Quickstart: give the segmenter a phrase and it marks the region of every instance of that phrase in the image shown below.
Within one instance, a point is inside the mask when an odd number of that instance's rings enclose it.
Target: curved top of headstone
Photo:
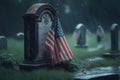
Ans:
[[[41,21],[42,16],[44,13],[48,13],[50,16],[53,22],[54,21],[55,21],[57,16],[56,11],[54,7],[51,7],[53,6],[47,3],[35,3],[37,4],[33,4],[30,8],[29,7],[25,14],[24,18],[28,16],[29,18],[31,16],[32,18],[32,16],[36,18],[36,20]]]
[[[7,38],[4,36],[0,36],[0,40],[2,38]]]
[[[118,28],[117,29],[118,25],[117,23],[113,23],[111,27],[111,30],[119,29]]]
[[[44,9],[45,10],[46,9],[50,10],[54,12],[56,12],[56,10],[52,7],[53,6],[47,3],[37,3],[35,4],[34,4],[29,8],[25,14],[39,14],[40,11]]]
[[[79,29],[83,26],[85,25],[81,23],[79,24],[77,24],[76,29]]]

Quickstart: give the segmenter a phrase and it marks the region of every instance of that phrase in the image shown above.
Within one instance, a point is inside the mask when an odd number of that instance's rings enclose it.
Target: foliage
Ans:
[[[16,66],[17,62],[14,55],[10,53],[7,51],[1,51],[0,56],[0,66],[1,66],[8,68],[12,68],[15,64]]]
[[[69,72],[68,72],[62,68],[58,68],[48,69],[44,68],[30,71],[19,71],[9,68],[11,69],[5,69],[7,68],[0,67],[0,80],[73,80],[73,74]],[[69,66],[66,68],[73,68],[75,64],[75,67],[76,65],[80,67],[80,69],[83,68],[88,69],[96,67],[111,66],[120,66],[120,59],[118,58],[111,59],[111,58],[106,59],[99,61],[89,63],[84,59],[93,57],[97,56],[101,56],[103,53],[111,51],[109,50],[100,50],[93,52],[88,52],[87,49],[76,48],[74,47],[75,41],[71,38],[72,34],[66,34],[65,37],[66,35],[67,42],[68,42],[71,49],[74,55],[74,61],[66,62],[64,63],[69,63],[64,66]],[[7,59],[11,61],[13,60],[13,65],[14,63],[14,59],[16,62],[16,59],[18,63],[22,63],[23,62],[24,52],[24,41],[22,40],[23,41],[18,41],[14,39],[10,38],[8,40],[8,50],[6,51],[2,51],[1,50],[0,55],[4,54],[6,58]],[[95,47],[99,44],[95,41],[96,39],[96,35],[94,34],[90,36],[88,35],[87,34],[87,39],[88,47]],[[107,42],[108,43],[110,42],[110,38],[109,35],[111,34],[107,33],[106,33],[104,38],[102,42],[100,43],[104,43],[103,44]],[[1,63],[1,58],[0,61]],[[74,62],[75,60],[75,63]]]

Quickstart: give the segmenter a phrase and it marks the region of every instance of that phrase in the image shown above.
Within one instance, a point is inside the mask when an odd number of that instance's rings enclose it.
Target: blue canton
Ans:
[[[63,36],[64,36],[64,35],[61,25],[60,20],[58,19],[56,28],[55,31],[56,29],[55,34],[55,38],[57,38]]]

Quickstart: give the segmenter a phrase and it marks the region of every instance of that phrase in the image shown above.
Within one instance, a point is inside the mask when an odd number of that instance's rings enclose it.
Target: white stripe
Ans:
[[[53,46],[46,41],[47,47],[48,45],[50,49],[51,48],[53,52],[54,52],[54,46]],[[53,55],[52,60],[55,61],[56,64],[56,60],[57,61],[54,53],[52,55],[52,52],[50,52],[51,54],[52,57]]]
[[[65,40],[65,36],[64,39],[68,47],[69,51],[70,51],[72,56],[73,56],[72,52],[68,44],[67,43],[66,38]]]
[[[65,60],[61,52],[57,47],[59,44],[56,46],[58,52],[55,54],[60,55],[62,61]]]
[[[61,37],[58,41],[58,45],[59,43],[60,47],[62,49],[61,53],[62,52],[66,60],[67,59],[68,61],[68,58],[64,50],[62,44],[61,46],[62,42],[61,44],[59,40],[61,39]]]
[[[58,58],[56,61],[57,64],[60,60],[59,53],[59,52],[57,47],[55,43],[55,53],[56,55],[54,56],[58,56],[55,58],[59,57]]]
[[[63,37],[65,41],[69,51],[70,53],[72,59],[73,57],[73,55],[71,50],[65,38],[66,37]]]
[[[54,47],[46,41],[46,45],[50,47],[48,48],[52,48],[50,49],[54,50]]]
[[[46,41],[46,42],[50,41],[52,45],[54,45],[54,41],[50,40],[52,39],[48,37],[47,40],[49,41]]]
[[[66,55],[67,53],[69,57],[67,58],[71,58],[70,52],[69,51],[67,47],[69,45],[64,44],[67,43],[63,41],[65,40],[61,39],[62,43],[64,46],[67,52]]]
[[[53,35],[49,33],[48,36],[49,37],[51,37],[54,41],[54,35]]]

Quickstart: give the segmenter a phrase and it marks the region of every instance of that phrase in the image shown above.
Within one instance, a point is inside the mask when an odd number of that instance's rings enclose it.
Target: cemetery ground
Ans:
[[[0,51],[0,75],[0,80],[73,80],[73,73],[71,72],[66,71],[62,69],[51,69],[51,70],[47,68],[43,68],[30,71],[23,71],[19,70],[17,66],[16,66],[13,68],[11,68],[12,64],[17,65],[21,64],[23,63],[24,55],[24,41],[22,40],[17,40],[12,38],[8,38],[8,49],[3,51]],[[91,62],[87,61],[87,59],[96,57],[100,56],[105,53],[110,52],[110,33],[106,33],[102,42],[101,43],[101,44],[105,44],[105,47],[102,48],[94,51],[88,51],[89,48],[94,48],[99,45],[98,44],[96,40],[96,36],[95,34],[91,35],[87,35],[87,40],[88,48],[75,48],[74,46],[75,42],[72,38],[72,34],[67,34],[65,35],[69,45],[74,55],[74,58],[76,62],[81,68],[86,68],[84,69],[88,70],[95,67],[113,66],[120,66],[120,57],[114,58],[105,58],[101,60]],[[9,65],[1,64],[1,63],[4,62],[8,64]],[[1,65],[5,65],[5,67],[2,67]],[[7,62],[11,62],[12,63],[7,63]]]

